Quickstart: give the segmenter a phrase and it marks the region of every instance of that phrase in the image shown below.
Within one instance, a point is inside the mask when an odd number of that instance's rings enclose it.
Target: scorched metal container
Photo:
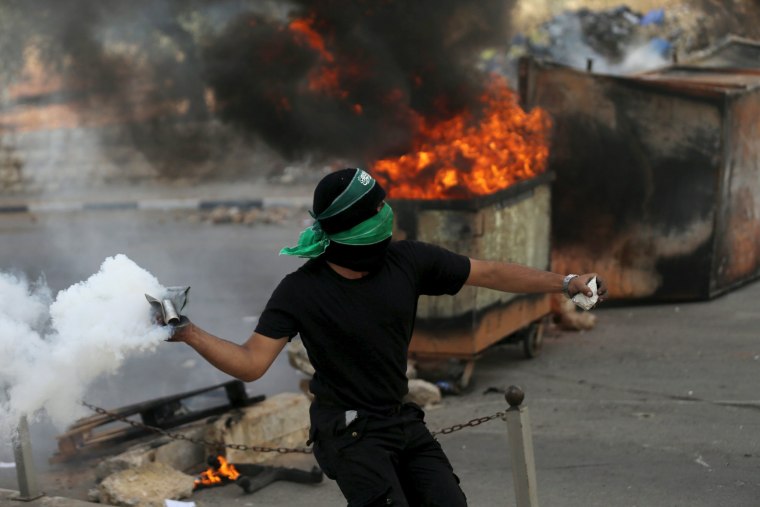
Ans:
[[[629,76],[598,75],[536,60],[520,61],[520,96],[525,108],[540,106],[548,111],[555,122],[548,168],[557,175],[552,191],[552,266],[555,271],[581,273],[593,270],[605,274],[611,298],[632,301],[704,300],[720,294],[760,276],[760,46],[753,41],[732,40],[702,57],[652,72]]]

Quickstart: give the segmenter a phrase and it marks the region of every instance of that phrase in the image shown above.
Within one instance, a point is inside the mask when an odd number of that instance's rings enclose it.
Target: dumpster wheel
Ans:
[[[526,358],[534,358],[541,354],[543,345],[544,323],[543,319],[532,323],[526,328],[523,340],[523,348]]]

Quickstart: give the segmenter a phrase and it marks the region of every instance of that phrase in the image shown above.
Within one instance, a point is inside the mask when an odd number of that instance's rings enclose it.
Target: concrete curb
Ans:
[[[212,210],[218,207],[237,207],[243,209],[261,209],[275,207],[307,207],[311,205],[311,199],[307,197],[266,197],[258,199],[211,199],[207,200],[191,198],[160,198],[135,201],[105,201],[77,202],[73,201],[33,202],[18,204],[0,205],[0,214],[90,211],[154,210],[194,210],[205,211]]]
[[[94,503],[60,497],[43,496],[32,501],[21,501],[14,498],[20,493],[14,490],[0,489],[0,507],[11,507],[26,506],[33,507],[37,506],[42,507],[82,507],[103,505]]]

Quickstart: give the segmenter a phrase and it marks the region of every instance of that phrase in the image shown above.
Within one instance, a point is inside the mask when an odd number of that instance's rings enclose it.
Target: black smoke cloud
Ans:
[[[419,117],[432,120],[444,118],[474,104],[482,89],[484,77],[473,65],[480,46],[504,43],[512,0],[415,0],[297,1],[293,2],[228,0],[6,0],[0,4],[0,18],[19,20],[4,26],[0,39],[5,69],[17,73],[24,48],[35,45],[44,64],[64,78],[67,86],[44,96],[23,98],[38,103],[64,102],[77,104],[82,116],[102,114],[106,110],[132,119],[126,128],[134,144],[159,168],[184,168],[219,156],[228,140],[211,126],[216,118],[249,137],[262,139],[288,159],[315,154],[367,163],[378,157],[400,153],[409,147]],[[326,67],[337,75],[340,94],[311,90],[308,81],[325,68],[325,57],[300,34],[287,28],[291,20],[308,19],[312,28],[320,34],[332,59]],[[186,106],[180,110],[157,106],[181,102]],[[136,119],[134,112],[140,109],[157,111]],[[209,107],[209,91],[213,91],[214,107]]]
[[[476,50],[485,44],[504,44],[510,1],[463,2],[455,0],[367,0],[351,2],[318,0],[298,2],[292,16],[308,19],[312,28],[319,33],[334,61],[329,62],[296,31],[288,30],[286,22],[272,20],[260,15],[246,14],[235,20],[203,50],[204,77],[217,95],[220,116],[245,131],[260,136],[284,155],[292,157],[314,152],[368,161],[381,156],[405,152],[417,127],[416,116],[431,120],[446,118],[476,104],[484,83],[484,76],[475,69]],[[337,70],[340,95],[309,89],[310,76],[326,67]]]

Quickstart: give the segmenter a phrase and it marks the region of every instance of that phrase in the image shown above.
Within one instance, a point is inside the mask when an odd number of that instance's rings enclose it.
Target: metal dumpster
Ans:
[[[697,59],[652,72],[630,76],[597,75],[550,63],[526,59],[520,62],[520,95],[524,108],[539,106],[549,111],[555,123],[548,169],[556,174],[552,197],[552,270],[559,272],[598,271],[606,276],[611,297],[628,301],[705,300],[760,276],[760,60],[760,46],[755,42],[734,39]]]
[[[394,238],[425,241],[474,258],[511,261],[541,269],[548,269],[550,249],[550,185],[553,175],[545,173],[530,180],[520,182],[493,194],[466,199],[395,199],[390,201],[395,215]],[[471,362],[486,348],[521,330],[525,330],[525,346],[527,355],[536,354],[540,348],[541,319],[550,313],[550,300],[548,295],[515,295],[487,289],[466,286],[455,296],[430,297],[422,296],[419,301],[416,324],[410,348],[410,356],[415,359],[456,358]]]

